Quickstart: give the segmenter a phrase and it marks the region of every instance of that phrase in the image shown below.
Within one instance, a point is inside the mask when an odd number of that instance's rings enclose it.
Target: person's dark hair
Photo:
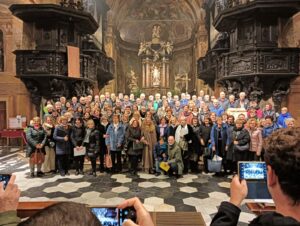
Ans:
[[[265,117],[265,121],[267,119],[270,119],[273,123],[273,117],[269,115]]]
[[[228,115],[227,119],[231,119],[230,118],[234,120],[232,121],[235,121],[235,117],[232,115]]]
[[[288,129],[280,129],[274,132],[268,137],[264,143],[265,154],[265,158],[266,164],[271,166],[278,178],[280,186],[282,190],[286,195],[292,199],[295,205],[300,204],[300,165],[300,128],[292,128]]]
[[[101,226],[101,223],[86,205],[77,203],[69,202],[62,202],[53,205],[42,210],[37,213],[25,221],[18,224],[18,226],[54,226],[52,225],[59,226],[75,226],[73,225],[82,226],[87,226],[85,225],[94,226]]]
[[[80,117],[75,117],[74,121],[75,123],[78,119],[80,121],[83,126],[83,124],[84,122],[82,118]]]

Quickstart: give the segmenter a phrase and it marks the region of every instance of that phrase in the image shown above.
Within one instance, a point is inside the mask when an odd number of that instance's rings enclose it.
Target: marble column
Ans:
[[[161,87],[166,88],[166,72],[165,68],[166,70],[165,63],[165,58],[162,59],[162,65],[163,63],[162,68],[162,76],[161,83]]]

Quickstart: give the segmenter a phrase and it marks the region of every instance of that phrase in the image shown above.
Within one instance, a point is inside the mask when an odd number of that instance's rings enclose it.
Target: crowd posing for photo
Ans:
[[[71,101],[62,96],[57,102],[48,100],[45,104],[43,117],[34,117],[26,129],[27,148],[26,153],[29,158],[31,177],[37,176],[41,177],[46,173],[58,173],[62,176],[69,175],[69,170],[74,168],[76,175],[85,173],[84,164],[86,158],[91,162],[90,175],[97,176],[97,171],[103,172],[116,173],[128,172],[134,176],[140,170],[149,173],[159,175],[163,173],[178,177],[188,173],[209,173],[209,162],[216,156],[220,157],[223,171],[216,172],[216,176],[237,173],[237,161],[263,161],[263,141],[279,128],[290,128],[295,126],[295,121],[286,107],[281,108],[281,112],[275,112],[274,108],[270,102],[261,107],[259,103],[247,99],[245,93],[241,92],[237,98],[231,94],[228,98],[225,93],[221,92],[219,98],[207,95],[200,91],[199,96],[182,93],[180,97],[169,92],[164,97],[159,94],[147,96],[143,94],[136,98],[133,94],[128,95],[109,93],[99,95],[82,97],[72,97]],[[233,108],[245,109],[242,113],[235,117],[227,111]],[[203,157],[204,167],[200,170],[198,162]]]

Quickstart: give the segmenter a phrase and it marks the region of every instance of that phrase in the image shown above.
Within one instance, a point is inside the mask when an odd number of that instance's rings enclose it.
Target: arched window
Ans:
[[[4,39],[2,30],[0,30],[0,72],[3,72],[4,70]]]

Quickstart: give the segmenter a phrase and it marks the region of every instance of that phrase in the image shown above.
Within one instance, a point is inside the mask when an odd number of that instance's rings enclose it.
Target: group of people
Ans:
[[[218,173],[219,176],[236,172],[237,161],[256,161],[263,160],[263,141],[279,128],[295,127],[295,121],[286,107],[281,108],[281,112],[276,112],[271,104],[267,103],[262,107],[255,101],[249,101],[242,91],[237,98],[232,95],[226,96],[225,92],[220,92],[219,98],[207,95],[200,91],[199,96],[182,93],[180,97],[169,92],[164,96],[157,94],[147,96],[143,93],[137,98],[132,94],[128,95],[109,93],[99,95],[82,97],[72,97],[71,101],[62,96],[56,103],[49,99],[45,104],[43,118],[35,117],[26,129],[27,147],[27,154],[30,159],[31,176],[34,177],[35,165],[37,169],[37,176],[42,176],[46,173],[58,173],[62,176],[68,175],[72,165],[75,169],[75,175],[84,174],[84,163],[86,156],[92,164],[90,174],[96,176],[97,169],[101,172],[121,173],[126,163],[131,174],[136,174],[141,165],[143,171],[158,175],[164,172],[162,164],[167,165],[167,173],[178,177],[189,172],[199,173],[199,159],[203,155],[204,165],[203,172],[208,173],[208,160],[217,155],[222,158],[223,173]],[[231,108],[239,108],[244,112],[235,117],[229,113]],[[98,157],[100,162],[99,169],[96,164]]]
[[[249,223],[250,226],[300,226],[300,185],[299,181],[300,173],[300,128],[288,128],[277,130],[269,136],[264,144],[265,154],[265,162],[267,166],[267,183],[268,189],[274,201],[276,209],[272,212],[261,214]],[[60,226],[82,225],[101,226],[99,221],[89,208],[85,205],[76,203],[68,202],[57,203],[38,212],[34,215],[21,222],[21,219],[17,217],[17,208],[19,203],[20,191],[15,181],[16,177],[13,174],[5,190],[3,188],[4,184],[0,181],[0,225],[25,226],[55,225]],[[247,182],[244,180],[240,180],[238,176],[234,176],[230,186],[230,200],[222,202],[217,213],[212,219],[211,226],[233,226],[238,225],[238,221],[241,210],[240,207],[248,192]],[[122,209],[129,207],[133,207],[136,211],[136,223],[129,219],[122,224],[124,226],[153,226],[154,224],[150,215],[142,204],[138,198],[131,198],[121,203],[118,207]]]

